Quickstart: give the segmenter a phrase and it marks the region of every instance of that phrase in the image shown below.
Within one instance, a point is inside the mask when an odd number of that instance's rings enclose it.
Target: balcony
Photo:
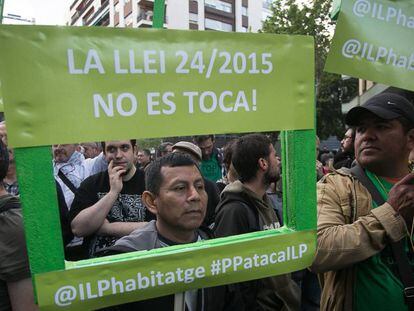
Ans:
[[[154,15],[154,12],[149,10],[143,10],[138,14],[137,19],[137,27],[148,27],[152,26],[152,19]]]
[[[71,25],[75,25],[74,24],[85,11],[90,7],[94,0],[91,0],[87,1],[82,1],[77,8],[75,14],[72,16],[71,21]]]

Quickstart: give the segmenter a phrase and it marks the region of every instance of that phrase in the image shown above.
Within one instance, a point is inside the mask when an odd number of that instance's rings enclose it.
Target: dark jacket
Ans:
[[[149,250],[162,247],[154,220],[143,227],[134,231],[129,235],[118,240],[115,245],[107,249],[104,253],[104,255],[111,255],[142,250]],[[174,311],[174,295],[169,295],[151,299],[125,304],[104,309],[102,310],[114,310],[165,311]],[[197,295],[197,311],[219,311],[223,309],[223,300],[221,295],[224,295],[224,291],[223,287],[211,287],[213,288],[199,289]],[[208,239],[212,237],[212,233],[207,228],[202,230],[200,228],[198,231],[199,236],[203,239]]]
[[[214,231],[216,236],[220,237],[260,231],[277,227],[279,224],[277,217],[266,195],[264,198],[259,198],[252,192],[243,186],[242,182],[236,181],[225,188],[222,193],[220,202],[216,210],[216,217]],[[299,310],[300,308],[300,290],[288,274],[275,276],[241,283],[226,285],[226,306],[231,310]]]
[[[207,194],[208,198],[207,208],[205,217],[202,225],[206,227],[209,227],[213,222],[214,224],[215,216],[215,210],[218,204],[220,199],[219,194],[219,190],[216,184],[212,181],[205,178],[203,178],[204,180],[205,186],[205,190]]]
[[[339,151],[334,157],[333,167],[336,169],[339,169],[343,167],[350,168],[352,167],[352,164],[355,158],[353,152],[347,152]]]

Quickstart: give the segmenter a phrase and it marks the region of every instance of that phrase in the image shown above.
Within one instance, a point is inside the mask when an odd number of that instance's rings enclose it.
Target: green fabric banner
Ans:
[[[333,41],[325,69],[330,72],[339,73],[374,81],[414,91],[414,0],[389,1],[385,0],[343,0]]]
[[[4,112],[3,96],[2,95],[1,80],[0,82],[0,112]]]
[[[3,92],[9,132],[9,143],[14,147],[40,146],[49,144],[118,139],[178,136],[195,134],[307,129],[314,128],[314,62],[313,39],[309,37],[265,34],[251,34],[143,29],[119,29],[99,27],[76,27],[18,26],[2,25],[0,29],[0,45],[7,48],[0,49],[0,77],[3,82]]]
[[[148,251],[131,253],[82,262],[82,266],[69,267],[64,271],[58,271],[35,275],[36,288],[39,306],[44,310],[88,310],[161,296],[196,288],[208,287],[254,279],[291,272],[309,266],[312,262],[315,250],[315,230],[296,232],[291,232],[287,229],[281,229],[286,232],[281,234],[272,230],[225,238]]]

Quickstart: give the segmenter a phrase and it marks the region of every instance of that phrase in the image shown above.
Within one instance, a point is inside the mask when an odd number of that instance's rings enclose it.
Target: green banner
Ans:
[[[156,297],[196,288],[208,287],[281,274],[301,269],[312,264],[315,248],[315,231],[290,232],[285,228],[285,233],[281,234],[272,230],[233,237],[205,241],[196,243],[141,252],[132,253],[103,258],[95,260],[95,266],[88,262],[83,262],[84,267],[73,267],[66,270],[46,273],[35,276],[36,288],[39,306],[44,310],[87,310]],[[232,256],[227,255],[230,246],[232,250]],[[113,262],[117,257],[118,263]],[[125,260],[119,260],[120,256]]]
[[[118,29],[99,27],[84,28],[80,27],[14,26],[0,26],[0,45],[8,47],[0,50],[0,77],[3,82],[3,94],[6,103],[5,110],[8,119],[9,143],[14,147],[22,147],[74,142],[132,138],[166,137],[193,134],[263,131],[290,129],[312,129],[314,125],[314,64],[313,41],[311,37],[262,34],[250,34],[142,29]]]
[[[414,91],[414,0],[393,1],[381,0],[343,0],[340,14],[333,41],[326,65],[326,71],[348,75],[374,81]]]
[[[0,82],[0,112],[4,112],[3,96],[2,95],[1,80]]]

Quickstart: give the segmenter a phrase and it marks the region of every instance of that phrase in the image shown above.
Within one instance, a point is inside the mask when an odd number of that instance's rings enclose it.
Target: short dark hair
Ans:
[[[395,120],[399,121],[402,126],[405,133],[406,133],[412,129],[414,128],[414,124],[407,119],[408,118],[403,117],[399,117]]]
[[[194,143],[195,141],[197,145],[201,144],[202,142],[207,140],[210,139],[213,141],[214,141],[214,135],[212,134],[208,135],[201,135],[195,136],[193,137]]]
[[[173,146],[173,143],[169,142],[163,142],[163,144],[162,142],[158,148],[158,156],[160,156],[167,151],[167,147],[169,146]]]
[[[133,148],[136,146],[136,139],[130,139],[130,142]],[[101,144],[103,153],[105,153],[105,141],[102,141]]]
[[[6,177],[9,165],[9,153],[7,148],[5,144],[0,139],[0,182]]]
[[[241,137],[237,140],[234,146],[232,158],[232,162],[234,167],[239,175],[240,182],[248,182],[252,180],[256,175],[259,167],[258,160],[261,158],[267,158],[270,154],[270,148],[271,142],[269,138],[262,134],[250,134]]]
[[[151,151],[148,149],[142,149],[139,151],[143,152],[146,156],[151,156]]]
[[[161,185],[163,181],[163,177],[161,173],[162,167],[175,167],[190,166],[194,166],[201,172],[197,164],[189,155],[177,152],[179,153],[171,153],[162,157],[158,158],[149,165],[145,171],[145,180],[146,190],[158,196],[160,189]]]
[[[227,143],[226,144],[223,148],[223,164],[224,164],[227,171],[229,170],[232,162],[232,156],[234,152],[234,148],[235,144],[237,141],[235,138]]]

